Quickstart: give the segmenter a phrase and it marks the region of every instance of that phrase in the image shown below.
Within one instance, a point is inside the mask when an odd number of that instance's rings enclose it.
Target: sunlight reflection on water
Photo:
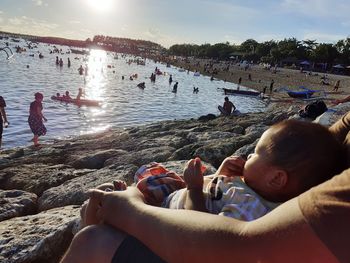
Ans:
[[[10,123],[10,127],[4,130],[3,147],[7,148],[22,145],[28,145],[32,135],[27,122],[29,105],[33,98],[35,92],[41,92],[45,95],[43,103],[44,114],[48,120],[46,124],[49,133],[41,139],[49,143],[55,138],[60,138],[96,132],[115,127],[125,127],[144,124],[162,120],[197,118],[210,113],[218,114],[217,105],[223,103],[224,95],[221,88],[234,88],[235,84],[218,81],[210,81],[209,77],[204,76],[196,77],[192,73],[181,72],[175,67],[167,68],[166,65],[146,60],[146,66],[126,63],[131,57],[114,59],[114,54],[99,50],[92,50],[89,56],[67,54],[68,47],[62,46],[62,54],[49,54],[53,47],[45,44],[38,44],[38,49],[30,49],[25,52],[17,54],[10,60],[6,60],[6,54],[0,53],[0,94],[5,98],[7,105],[6,109]],[[73,104],[66,104],[51,100],[50,97],[58,92],[62,94],[67,90],[71,93],[72,97],[76,96],[79,87],[84,88],[86,98],[102,101],[102,105],[98,108],[90,107],[78,107]],[[254,112],[264,110],[266,104],[255,98],[232,96],[230,98],[241,112]],[[149,77],[157,66],[165,75],[158,75],[155,83],[151,83]],[[168,81],[171,73],[174,81],[179,81],[178,93],[171,93],[172,87]],[[88,75],[79,75],[78,70],[79,66],[88,67]],[[57,55],[65,61],[63,67],[56,66],[55,61]],[[146,82],[146,88],[143,90],[136,87],[139,82]],[[21,43],[9,43],[13,52],[15,45],[26,45],[23,40]],[[193,86],[199,87],[199,94],[193,94]],[[138,78],[130,81],[129,76],[138,73]],[[67,58],[71,59],[71,68],[67,67]],[[38,58],[39,51],[45,56],[42,60]],[[4,46],[4,40],[0,40],[0,47]]]

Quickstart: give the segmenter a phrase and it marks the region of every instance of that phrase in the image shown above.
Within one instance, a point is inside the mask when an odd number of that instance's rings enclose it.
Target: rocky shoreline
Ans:
[[[299,106],[269,105],[265,112],[244,114],[230,117],[204,116],[198,119],[166,121],[131,128],[110,130],[99,134],[81,136],[68,141],[58,141],[51,145],[44,145],[38,149],[33,147],[17,148],[0,151],[0,262],[57,262],[69,244],[74,234],[79,228],[79,216],[80,206],[87,198],[86,191],[100,184],[117,179],[125,180],[130,185],[133,181],[133,176],[138,167],[153,161],[162,163],[168,168],[181,174],[185,162],[194,157],[200,157],[206,164],[208,174],[213,173],[225,157],[234,154],[247,154],[252,152],[259,137],[270,125],[294,115],[299,110]]]

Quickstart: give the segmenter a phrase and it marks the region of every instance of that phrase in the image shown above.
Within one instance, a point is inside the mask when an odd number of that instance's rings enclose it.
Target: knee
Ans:
[[[118,235],[115,233],[120,233],[113,229],[113,228],[101,225],[92,225],[84,228],[76,234],[74,238],[73,237],[72,246],[78,245],[76,246],[81,247],[85,250],[90,247],[104,246],[104,244],[109,242],[111,238],[111,236],[113,236]]]
[[[73,239],[69,249],[72,256],[75,256],[72,258],[79,258],[79,261],[74,262],[110,262],[115,252],[124,239],[125,235],[111,227],[103,225],[92,225],[85,228],[78,232]]]

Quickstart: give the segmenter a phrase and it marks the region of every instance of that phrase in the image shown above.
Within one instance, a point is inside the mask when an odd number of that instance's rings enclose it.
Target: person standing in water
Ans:
[[[172,76],[172,75],[170,75],[169,80],[169,84],[170,86],[173,81]]]
[[[76,99],[78,100],[82,99],[81,98],[84,94],[83,90],[84,89],[80,88],[79,87],[78,92]]]
[[[7,118],[6,112],[5,111],[6,103],[2,96],[0,96],[0,147],[1,149],[2,139],[3,127],[7,128],[9,124]]]
[[[172,93],[173,91],[173,93],[177,93],[178,83],[179,82],[176,82],[173,87]]]
[[[43,108],[42,104],[43,98],[43,94],[38,92],[36,93],[35,94],[35,100],[30,104],[30,108],[28,120],[29,125],[32,132],[34,136],[32,140],[34,144],[34,146],[38,146],[40,145],[38,141],[40,136],[42,136],[46,134],[47,130],[44,124],[43,123],[43,119],[46,123],[47,119],[44,116],[42,112]]]

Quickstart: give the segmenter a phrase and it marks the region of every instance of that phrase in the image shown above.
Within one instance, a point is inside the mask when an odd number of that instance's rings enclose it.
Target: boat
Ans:
[[[310,90],[305,90],[303,91],[288,91],[287,94],[291,97],[293,98],[308,99],[314,94],[314,91]]]
[[[100,101],[94,100],[85,99],[81,99],[79,100],[70,98],[62,97],[52,96],[51,99],[57,101],[74,104],[80,107],[81,106],[99,107],[100,105]]]
[[[70,49],[71,53],[76,54],[85,55],[89,55],[90,53],[90,51],[86,50],[72,49],[72,48]]]
[[[299,86],[300,91],[299,89],[299,91],[288,90],[287,88],[287,93],[290,97],[294,98],[303,99],[310,99],[315,92],[321,92],[317,90],[312,90],[307,88],[303,86]]]
[[[223,88],[225,96],[226,95],[238,95],[255,96],[260,96],[260,92],[251,90],[232,89]]]

